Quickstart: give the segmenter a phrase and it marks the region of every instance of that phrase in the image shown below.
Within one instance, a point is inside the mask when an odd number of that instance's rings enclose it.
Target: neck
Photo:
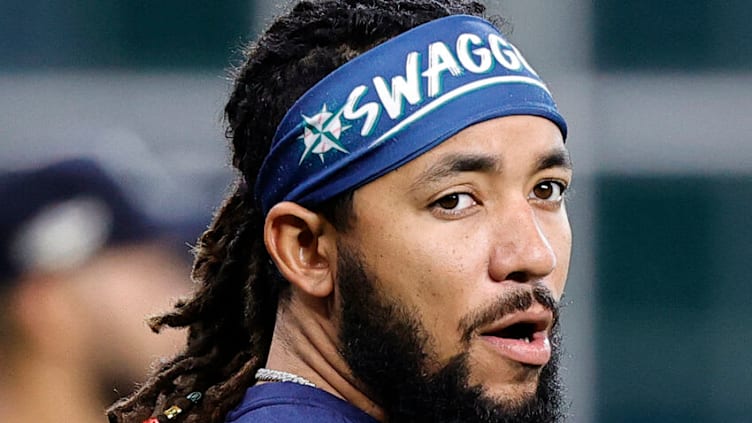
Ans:
[[[304,304],[294,296],[289,302],[280,304],[266,368],[292,373],[310,381],[318,388],[328,392],[346,401],[380,421],[386,420],[383,410],[362,390],[359,383],[352,375],[348,365],[340,355],[338,347],[339,340],[336,326],[332,320],[331,309],[323,305]]]

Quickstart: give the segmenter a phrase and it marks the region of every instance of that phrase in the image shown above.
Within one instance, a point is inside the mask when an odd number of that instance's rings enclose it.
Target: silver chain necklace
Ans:
[[[276,382],[290,382],[311,387],[317,387],[312,382],[302,377],[292,373],[264,368],[259,368],[255,375],[255,379],[259,381]]]

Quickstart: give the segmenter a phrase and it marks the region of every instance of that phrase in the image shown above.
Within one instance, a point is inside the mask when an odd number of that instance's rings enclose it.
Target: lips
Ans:
[[[531,366],[543,366],[551,359],[551,346],[549,338],[549,330],[552,325],[553,317],[551,312],[543,309],[539,310],[531,310],[510,314],[481,331],[480,338],[499,354],[512,361]]]

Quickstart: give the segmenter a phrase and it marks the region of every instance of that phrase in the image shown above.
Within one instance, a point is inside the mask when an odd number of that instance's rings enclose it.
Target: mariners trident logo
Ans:
[[[304,122],[304,134],[298,138],[302,139],[305,145],[305,150],[299,162],[299,166],[310,154],[318,154],[323,164],[324,161],[324,154],[333,149],[337,150],[343,153],[350,154],[339,141],[342,133],[351,127],[350,125],[343,126],[341,119],[343,108],[334,113],[327,110],[327,106],[323,105],[321,111],[317,114],[311,117],[303,115]]]

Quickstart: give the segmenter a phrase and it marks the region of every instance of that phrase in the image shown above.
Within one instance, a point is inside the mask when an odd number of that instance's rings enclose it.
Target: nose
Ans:
[[[538,280],[545,277],[553,272],[557,264],[557,258],[535,211],[528,202],[523,200],[512,208],[507,209],[496,223],[489,266],[489,274],[492,280],[499,282],[506,281],[511,281],[523,283]]]

